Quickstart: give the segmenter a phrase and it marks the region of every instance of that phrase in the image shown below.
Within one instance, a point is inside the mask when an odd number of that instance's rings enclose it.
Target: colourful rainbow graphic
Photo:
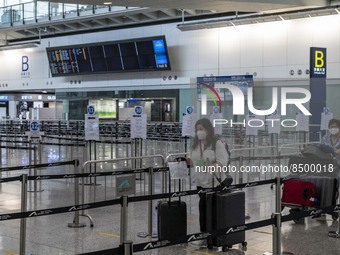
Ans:
[[[214,102],[215,106],[217,106],[217,102],[213,94],[215,94],[215,95],[219,102],[221,108],[222,104],[222,101],[217,91],[211,86],[207,84],[203,84],[204,86],[208,88],[209,89],[203,89],[202,87],[202,91],[203,91],[210,96],[210,97]]]

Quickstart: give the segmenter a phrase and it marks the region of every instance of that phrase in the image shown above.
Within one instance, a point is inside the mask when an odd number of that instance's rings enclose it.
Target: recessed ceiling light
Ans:
[[[105,2],[102,4],[107,5],[111,5],[113,3],[111,2]]]

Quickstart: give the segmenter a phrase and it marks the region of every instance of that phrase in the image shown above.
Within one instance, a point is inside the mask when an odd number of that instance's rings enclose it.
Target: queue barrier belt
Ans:
[[[66,146],[73,147],[84,147],[85,145],[85,143],[54,143],[40,142],[41,145],[57,146],[63,146],[68,147]]]
[[[7,214],[0,214],[0,221],[17,219],[24,218],[28,218],[55,214],[64,213],[75,211],[84,210],[114,205],[121,204],[121,198],[99,202],[68,206],[46,209],[32,211],[22,212]],[[128,202],[139,202],[151,200],[165,199],[193,195],[200,193],[203,191],[193,190],[188,191],[176,192],[142,196],[128,197]],[[227,188],[227,189],[242,188],[251,187],[273,183],[277,180],[272,178],[272,180],[260,181],[234,185]],[[213,188],[211,189],[207,189],[203,192],[221,191],[221,188]],[[31,176],[27,178],[33,180],[37,177],[35,176]]]
[[[226,235],[242,231],[245,231],[262,227],[275,224],[276,220],[272,217],[271,219],[262,220],[241,225],[233,226],[228,227],[207,232],[197,233],[178,237],[173,240],[161,240],[136,244],[133,245],[133,251],[138,252],[191,242],[191,241],[204,239],[211,235],[215,236]],[[39,210],[6,214],[0,214],[0,221],[28,218],[64,213],[91,209],[120,204],[122,204],[122,198],[104,201],[70,206],[68,206]],[[168,193],[142,196],[128,197],[128,202],[138,202],[152,200],[172,198],[193,195],[204,192],[221,191],[221,188],[212,188],[201,191],[195,190]],[[340,211],[340,204],[332,206],[296,212],[281,217],[281,222],[285,222],[297,219],[314,216],[335,211]],[[228,190],[242,188],[253,187],[263,185],[276,183],[278,179],[274,178],[275,179],[238,184],[223,188],[223,190]],[[63,175],[63,178],[70,178],[108,175],[132,172],[136,173],[136,170],[131,170],[129,171],[124,171],[93,174],[85,174]],[[103,255],[108,254],[121,254],[121,247],[87,253],[83,253],[83,255],[88,254],[99,254]],[[33,180],[59,178],[61,175],[49,176],[29,176],[28,179]],[[139,169],[138,172],[146,172],[150,170],[150,168],[143,169]],[[165,171],[167,168],[159,168],[155,171]],[[11,177],[17,179],[22,177]]]
[[[139,252],[171,246],[180,244],[184,244],[192,241],[205,239],[210,236],[224,236],[243,231],[246,231],[258,228],[276,224],[276,220],[273,216],[272,218],[249,223],[241,225],[231,226],[207,232],[195,233],[183,236],[180,236],[175,239],[171,240],[160,240],[142,243],[134,244],[133,247],[133,252]],[[340,204],[332,206],[330,206],[322,209],[318,209],[302,211],[297,213],[286,215],[281,217],[282,222],[292,221],[292,220],[314,216],[318,215],[322,213],[328,213],[340,210]],[[81,255],[121,255],[121,247],[116,248],[108,249],[100,251],[95,251],[87,253],[82,253]]]
[[[71,165],[78,166],[79,164],[79,160],[75,159],[76,160],[67,161],[63,161],[57,162],[47,163],[32,165],[16,166],[10,167],[0,168],[0,172],[5,172],[19,170],[36,169],[49,167],[53,167],[67,165]]]
[[[0,148],[9,149],[24,150],[34,150],[34,148],[32,147],[24,147],[14,146],[10,146],[0,145]]]

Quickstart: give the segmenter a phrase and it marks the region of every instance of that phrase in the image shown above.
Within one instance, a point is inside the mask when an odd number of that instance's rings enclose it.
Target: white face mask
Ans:
[[[207,133],[206,135],[206,131],[202,130],[199,130],[195,133],[197,134],[198,140],[202,140],[206,139]]]
[[[339,128],[330,128],[329,130],[332,135],[335,135],[339,133]]]

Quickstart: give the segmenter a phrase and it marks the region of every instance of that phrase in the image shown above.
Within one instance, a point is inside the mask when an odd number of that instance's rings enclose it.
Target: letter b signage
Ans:
[[[310,50],[310,78],[326,78],[326,63],[327,65],[326,58],[326,48],[321,48],[311,47]]]

